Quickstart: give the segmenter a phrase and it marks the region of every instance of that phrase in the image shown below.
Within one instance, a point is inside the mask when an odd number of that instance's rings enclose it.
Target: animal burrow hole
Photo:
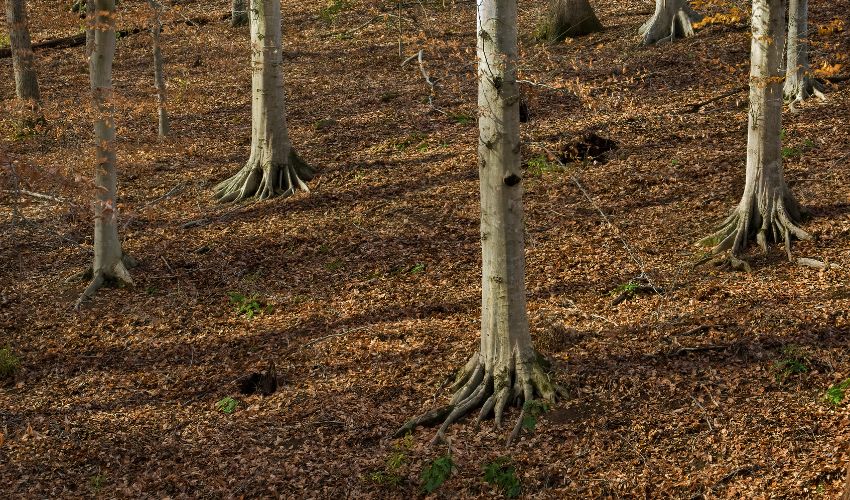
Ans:
[[[264,396],[268,396],[277,390],[279,382],[274,363],[270,362],[266,370],[258,372],[253,372],[238,379],[237,382],[240,393],[244,395],[260,394]]]

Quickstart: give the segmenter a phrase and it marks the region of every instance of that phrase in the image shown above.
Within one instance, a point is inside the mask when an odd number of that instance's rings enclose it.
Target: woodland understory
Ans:
[[[520,127],[525,190],[526,299],[536,358],[535,382],[565,396],[519,420],[520,410],[506,405],[501,429],[474,413],[453,423],[434,444],[437,428],[420,426],[393,437],[409,418],[449,405],[456,373],[478,349],[481,299],[474,4],[465,0],[283,2],[283,68],[290,139],[305,165],[301,174],[311,191],[260,201],[218,204],[215,187],[245,167],[252,137],[248,26],[230,26],[227,1],[164,1],[162,43],[171,133],[159,138],[146,2],[119,2],[114,77],[120,237],[124,252],[135,260],[131,286],[101,289],[83,308],[73,309],[87,283],[70,280],[92,262],[91,169],[94,152],[87,63],[81,46],[35,50],[45,122],[22,127],[8,57],[4,69],[0,196],[0,347],[18,358],[21,368],[0,387],[0,489],[11,498],[95,497],[406,498],[424,496],[422,472],[447,455],[454,466],[431,498],[487,498],[514,493],[530,498],[838,498],[850,456],[850,242],[849,146],[850,0],[810,3],[810,65],[826,99],[809,98],[783,110],[782,152],[785,180],[800,206],[786,207],[805,240],[793,239],[789,261],[781,228],[768,227],[767,252],[752,244],[742,253],[750,272],[713,265],[697,242],[719,230],[738,204],[744,187],[750,34],[745,2],[691,1],[700,18],[691,37],[643,47],[638,30],[654,13],[650,1],[591,2],[605,31],[553,44],[535,40],[544,2],[519,1],[520,87],[529,118]],[[65,0],[31,0],[29,4],[33,43],[78,35],[82,21]],[[522,424],[510,448],[504,442],[518,420]],[[798,265],[796,258],[815,259],[826,268]],[[274,384],[257,374],[275,371]]]

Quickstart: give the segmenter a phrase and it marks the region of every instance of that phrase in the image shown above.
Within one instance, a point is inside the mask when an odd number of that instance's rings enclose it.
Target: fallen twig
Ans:
[[[732,96],[743,92],[749,89],[749,86],[742,86],[728,91],[724,93],[701,102],[693,103],[686,105],[684,112],[689,113],[694,113],[699,111],[703,107],[709,104],[720,100],[724,98]]]
[[[303,345],[301,349],[312,346],[319,343],[329,339],[343,336],[357,331],[367,330],[371,327],[367,326],[363,326],[345,330],[332,334],[321,337],[308,342]]]

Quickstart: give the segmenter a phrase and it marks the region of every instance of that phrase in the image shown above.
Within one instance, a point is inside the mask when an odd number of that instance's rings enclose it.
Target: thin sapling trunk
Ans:
[[[154,81],[157,92],[158,116],[158,134],[163,137],[167,136],[170,131],[170,124],[166,104],[167,100],[166,87],[163,72],[163,61],[160,42],[160,36],[162,28],[161,15],[163,7],[157,0],[147,0],[153,10],[154,14],[151,27],[152,45],[154,68]]]
[[[95,0],[94,49],[89,61],[91,86],[95,116],[94,123],[96,146],[94,215],[95,219],[93,266],[87,274],[91,276],[91,282],[78,301],[78,306],[93,296],[98,289],[108,282],[133,285],[127,268],[133,266],[133,260],[123,254],[117,228],[117,187],[112,72],[116,38],[115,33],[114,0]]]

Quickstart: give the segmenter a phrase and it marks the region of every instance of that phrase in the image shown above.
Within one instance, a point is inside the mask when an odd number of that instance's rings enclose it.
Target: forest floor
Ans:
[[[804,226],[817,239],[793,243],[794,254],[841,265],[825,272],[789,263],[780,247],[750,254],[751,273],[693,264],[703,252],[693,244],[734,208],[743,190],[747,110],[746,91],[692,107],[748,84],[749,26],[726,2],[699,2],[698,9],[715,16],[691,38],[653,47],[638,47],[636,29],[652,12],[644,1],[595,2],[606,31],[552,46],[534,42],[542,2],[520,1],[522,88],[531,116],[522,129],[525,162],[528,306],[535,345],[552,360],[552,377],[569,391],[510,449],[504,446],[508,430],[462,421],[450,428],[449,444],[429,446],[435,430],[419,428],[407,440],[389,437],[407,418],[446,403],[444,382],[478,346],[480,296],[473,2],[445,0],[404,3],[366,0],[283,1],[289,132],[301,156],[320,169],[309,193],[258,203],[219,206],[211,200],[211,187],[241,167],[250,149],[249,34],[222,21],[228,3],[187,0],[168,8],[163,42],[173,133],[168,139],[157,138],[149,37],[143,33],[120,38],[113,76],[117,94],[120,228],[125,251],[139,260],[132,288],[102,290],[79,312],[72,307],[86,284],[65,282],[92,261],[91,168],[93,155],[87,69],[82,47],[36,51],[48,125],[37,132],[16,129],[14,112],[2,116],[4,151],[0,215],[0,342],[21,360],[17,375],[0,390],[0,485],[8,497],[175,497],[406,498],[421,495],[420,474],[431,461],[450,452],[454,465],[451,477],[431,496],[492,498],[501,491],[485,480],[485,467],[509,459],[524,497],[837,498],[850,454],[850,418],[841,383],[850,377],[850,174],[848,154],[849,84],[827,85],[828,101],[811,100],[784,115],[785,178],[811,216]],[[845,75],[849,65],[848,0],[812,3],[812,66]],[[34,41],[78,34],[82,22],[61,0],[31,0],[31,26]],[[281,386],[270,396],[240,394],[239,380],[275,362]],[[590,133],[617,143],[594,160],[556,162]],[[144,27],[149,14],[144,3],[121,2],[119,27]],[[612,305],[617,294],[640,276],[659,289]],[[436,86],[432,97],[416,62],[400,63],[421,48]],[[4,58],[2,96],[13,109],[11,62]]]

